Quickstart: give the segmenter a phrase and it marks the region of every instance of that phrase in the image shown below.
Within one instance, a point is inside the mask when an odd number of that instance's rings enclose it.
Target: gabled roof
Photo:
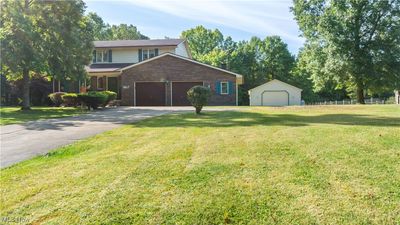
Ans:
[[[126,47],[141,47],[162,46],[176,46],[185,41],[185,39],[154,39],[152,40],[123,40],[103,41],[94,41],[94,47],[97,48],[107,48]]]
[[[242,77],[242,75],[236,73],[223,69],[213,66],[203,63],[197,61],[186,57],[181,56],[171,53],[168,52],[146,60],[120,69],[121,72],[128,69],[144,64],[158,59],[166,56],[170,56],[184,60],[197,64],[211,68],[217,70],[227,73],[241,79]]]
[[[288,86],[292,87],[301,91],[303,90],[299,88],[289,84],[285,82],[281,81],[277,79],[274,79],[268,82],[253,88],[249,90],[249,92],[262,86],[264,86],[271,83],[276,82],[278,82]]]

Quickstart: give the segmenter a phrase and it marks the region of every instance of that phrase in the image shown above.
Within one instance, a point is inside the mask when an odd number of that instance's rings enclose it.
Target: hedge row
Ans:
[[[75,107],[81,104],[87,106],[89,110],[91,109],[96,109],[99,107],[104,107],[112,101],[116,99],[117,95],[115,92],[109,91],[89,91],[91,92],[78,94],[72,93],[58,92],[50,94],[49,97],[55,106],[62,106],[60,105]]]

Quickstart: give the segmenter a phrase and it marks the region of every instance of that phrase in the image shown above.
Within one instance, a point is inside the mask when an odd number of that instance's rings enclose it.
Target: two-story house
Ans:
[[[129,40],[107,41],[95,41],[92,64],[86,67],[91,80],[90,85],[90,90],[110,90],[116,92],[121,100],[121,105],[142,106],[174,106],[189,105],[186,95],[187,91],[192,87],[196,85],[202,85],[210,87],[212,91],[212,96],[209,103],[211,105],[237,105],[237,99],[238,87],[242,82],[242,76],[224,69],[198,62],[192,59],[186,39],[161,39],[159,40]]]

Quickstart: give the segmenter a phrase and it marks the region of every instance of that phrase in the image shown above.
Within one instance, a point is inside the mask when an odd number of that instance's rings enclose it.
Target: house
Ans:
[[[224,69],[201,63],[192,59],[186,39],[162,39],[158,40],[128,40],[106,41],[94,41],[93,63],[85,68],[90,78],[90,90],[109,90],[117,93],[122,105],[137,106],[175,106],[190,105],[187,99],[186,94],[189,89],[196,85],[203,85],[211,88],[212,94],[209,103],[211,105],[237,105],[238,98],[237,94],[238,90],[238,85],[242,84],[242,76]]]
[[[275,79],[249,90],[250,102],[250,106],[279,106],[300,105],[301,103],[301,95],[302,89],[296,87],[281,81]]]

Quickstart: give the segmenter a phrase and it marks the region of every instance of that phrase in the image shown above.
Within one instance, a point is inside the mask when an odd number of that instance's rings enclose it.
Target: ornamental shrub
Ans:
[[[63,105],[67,106],[74,107],[78,106],[79,103],[77,94],[73,93],[67,93],[62,96],[63,104]]]
[[[66,94],[65,92],[54,92],[56,93],[52,93],[48,95],[48,96],[55,106],[57,107],[61,106],[61,105],[63,102],[62,96]]]
[[[90,91],[91,92],[78,94],[78,100],[88,107],[89,111],[92,107],[92,109],[96,109],[100,106],[103,106],[106,102],[108,98],[108,95],[102,92]]]
[[[196,113],[196,114],[200,114],[201,111],[204,105],[205,106],[207,104],[209,99],[211,95],[211,91],[210,88],[202,86],[193,86],[187,93],[187,97],[191,104],[195,107]]]
[[[101,92],[107,95],[107,99],[103,106],[104,107],[108,105],[109,103],[117,98],[117,93],[110,91],[103,91]]]

